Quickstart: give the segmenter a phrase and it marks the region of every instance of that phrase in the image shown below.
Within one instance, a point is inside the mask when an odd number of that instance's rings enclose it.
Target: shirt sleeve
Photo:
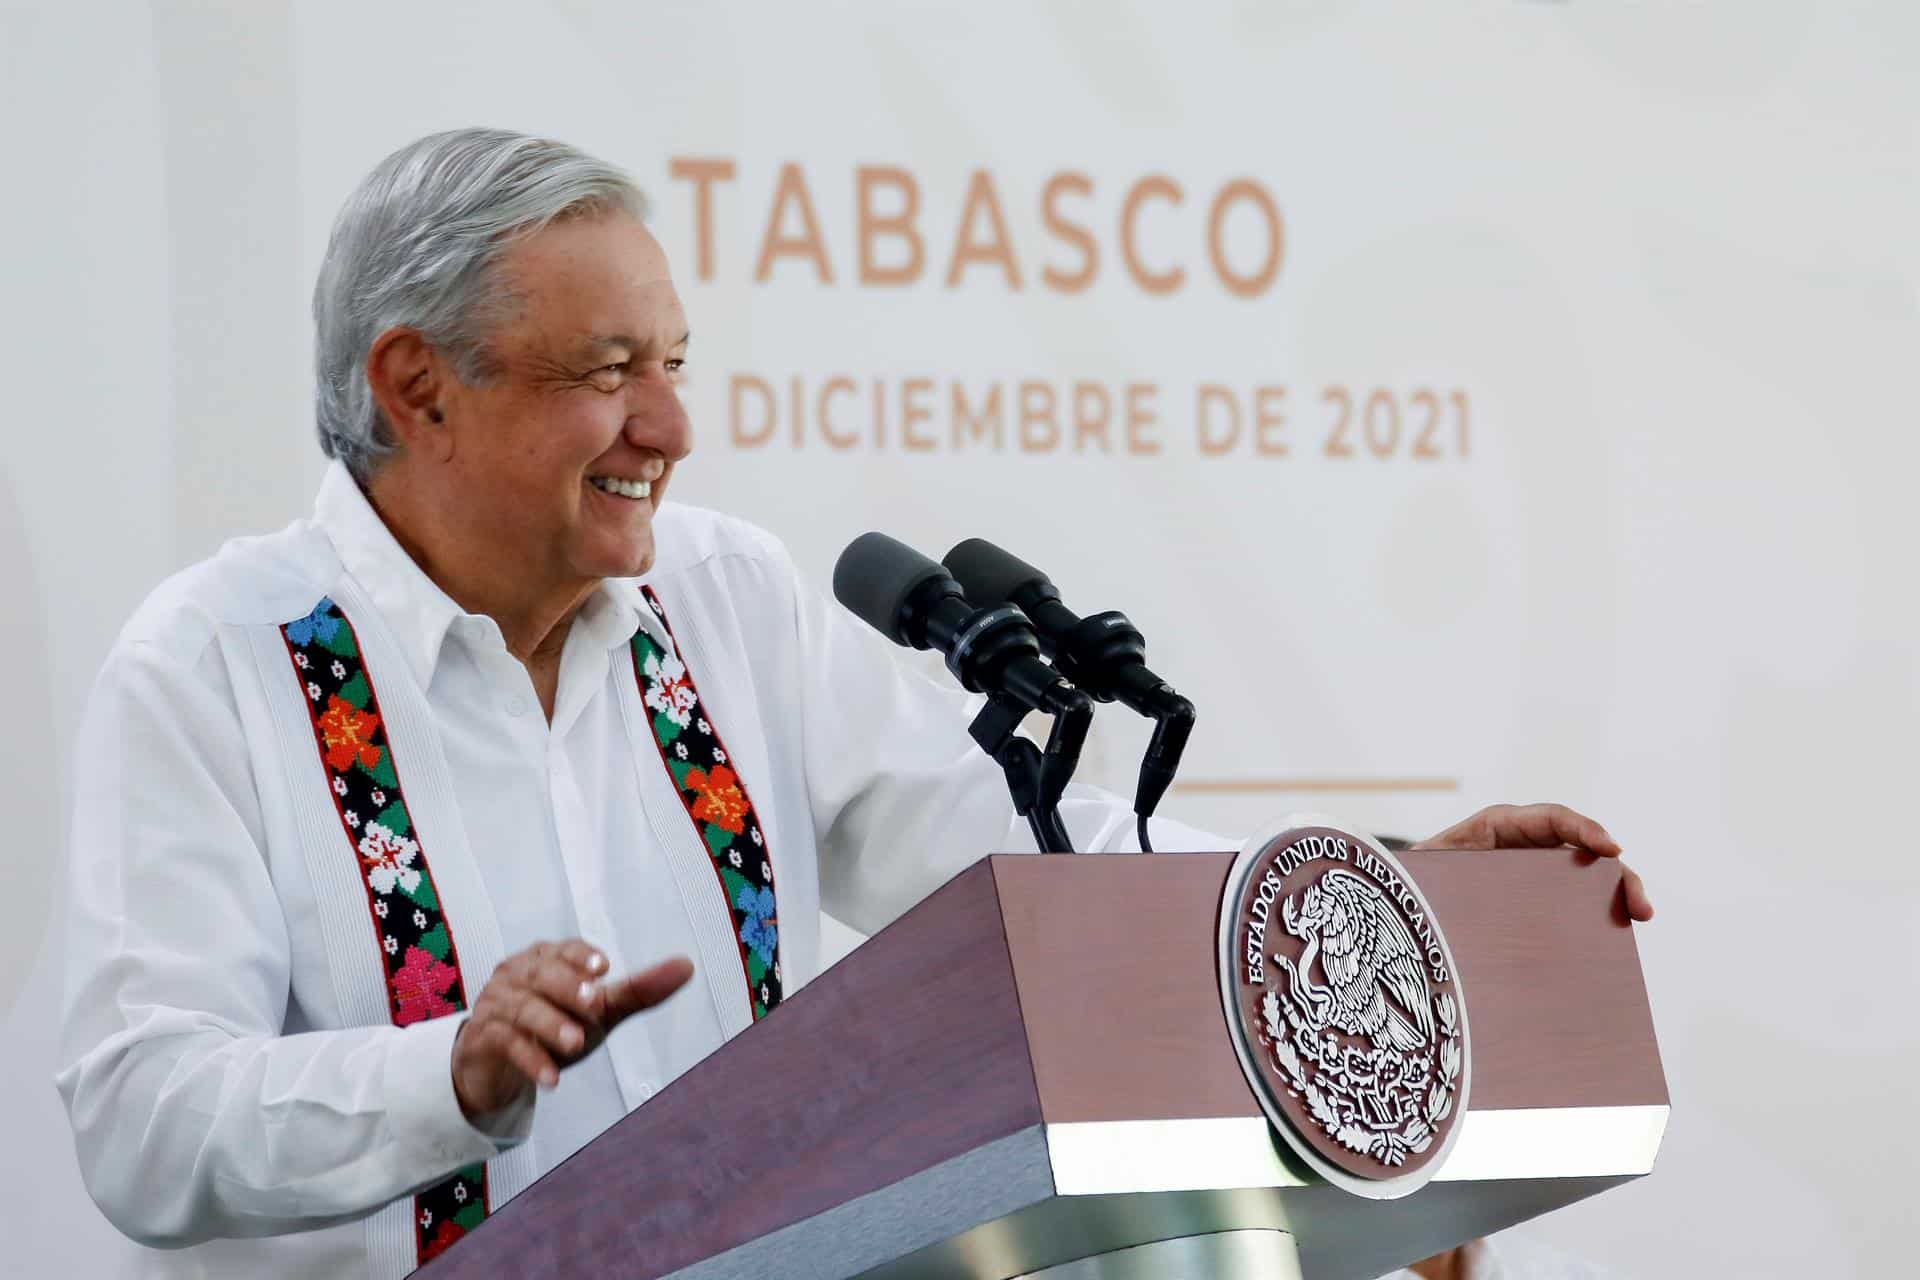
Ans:
[[[532,1126],[532,1094],[475,1126],[462,1115],[451,1081],[451,1046],[462,1017],[447,1017],[407,1027],[377,1026],[286,1033],[291,960],[283,913],[268,867],[251,763],[219,655],[210,648],[191,666],[150,645],[130,642],[115,652],[95,688],[80,732],[65,902],[65,976],[57,1088],[66,1104],[84,1183],[107,1218],[135,1241],[159,1247],[308,1230],[359,1217],[524,1139]]]
[[[896,647],[800,579],[791,564],[801,681],[805,764],[821,864],[822,906],[830,915],[863,932],[875,932],[968,865],[990,852],[1036,852],[1030,829],[1014,814],[1003,771],[968,735],[968,726],[984,700],[952,684],[943,687],[902,663]],[[1083,852],[1138,852],[1135,818],[1128,802],[1094,786],[1072,784],[1059,809],[1076,850]],[[1156,848],[1186,851],[1233,848],[1237,842],[1156,817],[1150,829]],[[1102,708],[1106,714],[1131,714],[1123,709]]]

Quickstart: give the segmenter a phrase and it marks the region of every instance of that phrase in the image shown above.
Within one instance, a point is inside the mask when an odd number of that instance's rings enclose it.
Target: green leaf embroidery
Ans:
[[[714,824],[704,824],[704,836],[707,845],[715,858],[720,858],[735,839],[733,833]]]
[[[444,961],[450,948],[450,939],[443,921],[421,936],[419,945],[426,950],[437,960]],[[424,876],[420,884],[428,884]]]
[[[670,746],[681,734],[681,727],[664,714],[655,714],[652,723],[654,735],[663,747]]]
[[[362,670],[340,688],[339,696],[357,709],[365,710],[371,697],[371,689]]]
[[[452,1220],[463,1229],[471,1231],[481,1224],[485,1217],[484,1207],[478,1203],[469,1203],[466,1207],[455,1214]]]
[[[747,977],[750,984],[757,987],[767,972],[767,965],[761,960],[758,952],[752,948],[748,948],[745,953]]]
[[[395,799],[393,803],[386,807],[375,820],[397,836],[408,836],[411,830],[410,816],[405,808],[403,799]]]
[[[742,889],[750,887],[750,882],[738,871],[724,864],[718,869],[725,891],[729,908],[732,911]]]
[[[363,762],[355,765],[371,777],[380,785],[387,788],[397,788],[399,784],[393,765],[391,751],[382,746],[377,764],[369,769]]]
[[[429,910],[439,911],[439,903],[430,878],[423,874],[412,890],[406,891],[408,897],[418,905]]]
[[[343,623],[335,628],[332,638],[321,642],[326,648],[338,656],[345,658],[358,658],[358,653],[351,626],[345,624],[343,618]]]

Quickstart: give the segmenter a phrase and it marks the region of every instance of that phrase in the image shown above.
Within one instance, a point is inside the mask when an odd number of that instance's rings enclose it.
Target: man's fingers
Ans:
[[[488,1110],[497,1104],[496,1091],[515,1074],[550,1090],[558,1084],[561,1067],[581,1058],[603,1039],[606,992],[598,980],[610,966],[604,953],[581,938],[537,942],[502,961],[479,994],[453,1048],[455,1086],[463,1111]]]
[[[1453,848],[1551,847],[1563,844],[1585,849],[1602,856],[1619,856],[1622,847],[1598,822],[1560,804],[1493,805],[1414,847],[1418,849]]]
[[[506,1058],[529,1079],[548,1089],[556,1087],[559,1080],[559,1069],[544,1050],[532,1039],[524,1034],[513,1034],[506,1045]]]
[[[601,987],[584,975],[584,968],[562,958],[556,953],[529,977],[525,987],[580,1022],[589,1036],[598,1029],[604,1015]]]
[[[604,954],[582,939],[575,938],[562,941],[543,941],[534,943],[506,959],[496,972],[504,974],[521,985],[536,985],[539,975],[546,970],[557,967],[577,972],[579,978],[593,978],[605,973],[608,966]]]
[[[1555,804],[1531,804],[1516,806],[1496,806],[1488,811],[1489,823],[1497,840],[1497,847],[1549,847],[1564,844],[1582,848],[1603,856],[1618,856],[1621,847],[1597,822],[1563,805]]]
[[[1654,909],[1639,875],[1623,863],[1623,890],[1627,912],[1630,919],[1641,922],[1653,919]]]
[[[583,978],[598,978],[607,972],[608,962],[604,954],[598,949],[582,939],[574,938],[557,945],[558,956],[580,971]]]
[[[674,957],[653,966],[604,985],[606,1010],[603,1026],[608,1030],[628,1016],[660,1004],[681,987],[692,976],[693,964],[685,957]]]
[[[1425,848],[1472,848],[1477,844],[1491,844],[1492,833],[1476,838],[1470,831],[1485,828],[1486,809],[1465,821],[1458,821],[1444,831],[1438,831],[1423,841],[1412,844],[1416,851]]]
[[[456,1073],[460,1081],[489,1080],[487,1073],[509,1068],[547,1089],[557,1086],[560,1070],[594,1049],[613,1025],[631,1013],[657,1005],[685,983],[693,968],[685,958],[672,959],[616,982],[599,980],[609,966],[605,953],[580,938],[534,944],[504,961],[483,989],[456,1046]],[[486,1093],[492,1084],[457,1086]],[[470,1104],[470,1094],[463,1096],[463,1108]]]
[[[1600,823],[1563,805],[1550,804],[1537,807],[1546,811],[1546,821],[1560,842],[1584,849],[1603,856],[1618,857],[1622,851],[1621,846]]]
[[[1621,845],[1596,821],[1561,804],[1494,805],[1412,847],[1418,849],[1507,848],[1572,846],[1603,857],[1620,857]],[[1622,894],[1629,919],[1645,922],[1653,917],[1653,907],[1639,875],[1623,863]]]
[[[484,1078],[501,1063],[509,1064],[526,1079],[550,1088],[558,1082],[558,1067],[535,1041],[505,1021],[497,1018],[483,1022],[471,1022],[462,1028],[459,1046],[469,1069],[478,1069]],[[482,1109],[491,1109],[490,1105],[482,1103]]]
[[[514,1028],[535,1038],[561,1060],[570,1060],[581,1053],[587,1045],[587,1030],[536,991],[523,990],[514,1008],[510,1021]]]

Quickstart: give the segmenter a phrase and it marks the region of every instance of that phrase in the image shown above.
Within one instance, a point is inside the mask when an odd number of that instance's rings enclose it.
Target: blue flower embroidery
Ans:
[[[740,928],[740,941],[757,955],[763,965],[771,964],[777,944],[777,918],[775,914],[775,896],[772,890],[745,885],[738,890],[735,905],[745,916]]]
[[[330,644],[337,633],[342,621],[330,598],[323,597],[308,616],[286,625],[286,634],[295,645],[306,646],[312,644],[316,638],[323,644]]]

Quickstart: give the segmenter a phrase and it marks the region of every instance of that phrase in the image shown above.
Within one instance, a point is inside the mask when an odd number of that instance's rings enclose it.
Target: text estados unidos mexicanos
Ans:
[[[1265,957],[1265,933],[1285,878],[1309,863],[1320,860],[1347,862],[1376,883],[1400,907],[1424,955],[1432,982],[1445,984],[1451,977],[1438,937],[1414,893],[1391,865],[1365,846],[1356,847],[1342,837],[1306,836],[1283,849],[1266,867],[1246,910],[1243,950],[1243,980],[1251,986],[1266,985]]]

